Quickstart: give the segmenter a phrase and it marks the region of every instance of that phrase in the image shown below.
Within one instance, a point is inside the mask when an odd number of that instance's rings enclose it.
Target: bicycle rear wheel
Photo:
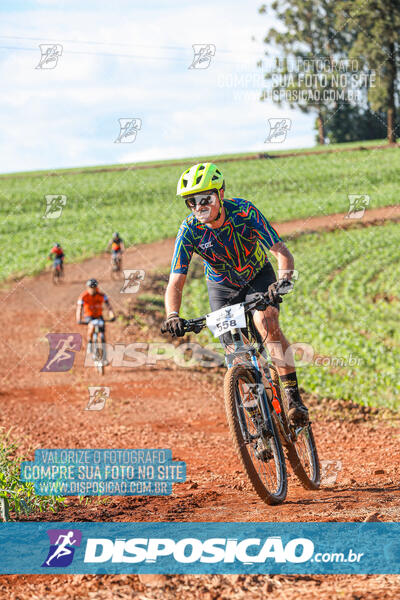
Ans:
[[[286,448],[287,457],[292,468],[304,488],[311,490],[319,489],[320,485],[320,467],[318,455],[311,424],[305,427],[294,427],[290,425],[287,419],[287,406],[286,397],[280,383],[279,377],[275,368],[270,365],[270,370],[272,378],[282,410],[281,415],[284,429],[290,441],[284,439],[284,444]]]
[[[235,365],[226,372],[224,384],[224,396],[228,423],[233,440],[235,448],[249,480],[259,497],[266,503],[270,505],[280,504],[285,500],[287,492],[287,475],[284,454],[276,426],[272,419],[272,432],[265,422],[259,426],[247,413],[243,406],[244,399],[248,397],[249,391],[256,381],[254,373],[241,365]],[[260,422],[264,419],[259,415]]]
[[[320,468],[319,461],[311,424],[306,427],[299,428],[294,442],[289,445],[287,456],[294,472],[300,481],[304,488],[311,490],[317,490],[320,486]]]

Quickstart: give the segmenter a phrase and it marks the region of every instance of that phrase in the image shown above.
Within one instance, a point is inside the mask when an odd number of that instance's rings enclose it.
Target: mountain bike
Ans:
[[[104,349],[103,344],[105,343],[104,324],[104,320],[101,318],[97,319],[93,319],[91,323],[94,327],[92,341],[93,359],[95,368],[102,376],[104,373],[104,368],[105,366],[103,358],[104,356]]]
[[[121,277],[122,265],[122,254],[119,252],[112,252],[111,255],[111,278],[114,279],[118,279]]]
[[[57,258],[53,260],[52,277],[53,284],[57,285],[57,284],[61,283],[61,281],[64,275],[64,270],[62,260],[58,258]]]
[[[233,351],[225,354],[225,363],[228,368],[224,381],[224,398],[228,424],[236,451],[251,484],[258,495],[266,504],[273,505],[280,504],[285,500],[287,493],[287,473],[283,447],[290,465],[304,487],[313,490],[318,489],[320,484],[320,467],[311,422],[303,426],[293,426],[287,418],[287,404],[284,392],[281,387],[278,373],[269,356],[258,331],[255,326],[251,311],[255,309],[262,309],[271,304],[265,294],[255,293],[249,301],[224,307],[200,318],[185,320],[184,331],[198,333],[207,325],[216,337],[230,330],[233,341]],[[281,297],[291,291],[293,284],[284,280],[277,288],[277,292]]]
[[[90,323],[94,328],[92,337],[91,346],[91,352],[95,369],[100,375],[104,375],[104,369],[107,363],[105,359],[104,360],[105,353],[104,349],[105,339],[104,323],[113,321],[116,319],[105,319],[102,317],[98,317],[100,318],[91,319]],[[89,324],[84,321],[80,321],[79,324]]]

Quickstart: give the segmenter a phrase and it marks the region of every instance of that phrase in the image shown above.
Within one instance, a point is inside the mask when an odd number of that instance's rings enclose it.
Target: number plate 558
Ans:
[[[217,337],[236,328],[246,328],[246,321],[244,308],[242,302],[231,306],[225,307],[206,315],[206,323],[213,335]]]

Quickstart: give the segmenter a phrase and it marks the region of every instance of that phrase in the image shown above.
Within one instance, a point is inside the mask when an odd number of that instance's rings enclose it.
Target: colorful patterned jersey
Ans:
[[[171,267],[171,273],[187,274],[193,251],[203,257],[206,279],[237,288],[241,287],[252,280],[255,276],[268,261],[265,251],[281,240],[277,232],[252,203],[240,198],[224,199],[226,218],[221,228],[213,229],[199,222],[193,215],[189,215],[183,222],[178,232]]]

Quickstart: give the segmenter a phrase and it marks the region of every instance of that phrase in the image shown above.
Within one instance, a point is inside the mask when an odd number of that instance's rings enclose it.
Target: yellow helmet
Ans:
[[[222,173],[215,164],[209,162],[197,164],[186,170],[182,174],[178,182],[177,189],[177,195],[184,197],[190,195],[200,192],[216,189],[217,190],[224,189],[224,179]]]

